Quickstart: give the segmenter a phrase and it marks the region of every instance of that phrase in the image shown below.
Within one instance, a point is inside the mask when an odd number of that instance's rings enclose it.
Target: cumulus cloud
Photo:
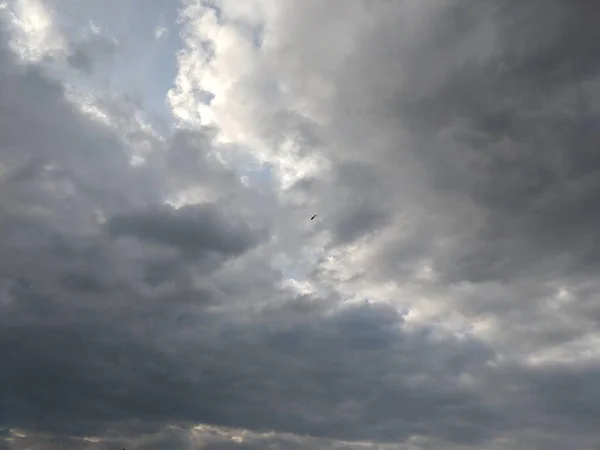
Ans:
[[[131,0],[100,9],[96,3],[10,0],[0,10],[0,341],[0,448],[13,449],[89,448],[272,449],[425,449],[594,448],[598,443],[598,293],[596,123],[599,115],[598,10],[591,2],[444,1],[183,1],[179,8],[171,2]]]

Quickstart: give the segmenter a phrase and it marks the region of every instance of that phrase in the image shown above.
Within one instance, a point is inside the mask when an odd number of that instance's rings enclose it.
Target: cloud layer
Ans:
[[[591,2],[495,1],[251,1],[115,2],[102,9],[92,1],[11,0],[0,4],[0,417],[1,449],[93,448],[276,449],[429,449],[596,448],[600,444],[597,378],[600,372],[597,238],[600,158],[596,156],[600,107],[599,10]]]

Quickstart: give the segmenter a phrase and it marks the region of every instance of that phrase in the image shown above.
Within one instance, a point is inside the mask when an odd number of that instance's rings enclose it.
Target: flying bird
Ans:
[[[312,216],[310,220],[313,220],[316,216],[316,214]]]

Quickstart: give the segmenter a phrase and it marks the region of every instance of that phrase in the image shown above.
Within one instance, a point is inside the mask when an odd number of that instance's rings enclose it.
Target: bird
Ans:
[[[310,220],[313,220],[316,216],[316,214],[312,216]]]

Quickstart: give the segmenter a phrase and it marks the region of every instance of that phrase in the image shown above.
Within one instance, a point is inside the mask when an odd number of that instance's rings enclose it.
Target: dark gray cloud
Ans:
[[[336,88],[336,95],[326,106],[333,128],[326,130],[341,150],[330,156],[342,162],[359,159],[373,165],[384,189],[371,187],[356,176],[353,185],[344,188],[345,196],[324,197],[323,209],[337,208],[333,212],[345,226],[333,225],[332,230],[342,243],[349,232],[346,227],[368,224],[366,232],[381,225],[372,209],[395,197],[392,212],[405,208],[415,214],[424,207],[434,223],[421,223],[419,233],[428,227],[434,235],[444,235],[455,242],[449,251],[439,254],[437,249],[424,245],[421,256],[436,258],[436,269],[450,282],[475,282],[518,277],[534,269],[540,261],[562,258],[559,266],[565,270],[591,270],[596,259],[593,241],[597,226],[595,169],[595,128],[598,112],[597,61],[595,44],[597,12],[589,1],[548,6],[543,2],[448,2],[407,9],[384,2],[371,5],[369,21],[347,14],[348,22],[365,25],[354,40],[355,48],[334,70],[319,59],[322,51],[315,45],[301,55],[307,58],[305,73],[329,78]],[[299,47],[304,35],[303,21],[318,13],[310,6],[290,25],[290,39]],[[400,20],[412,12],[418,31],[413,34],[391,26],[392,16]],[[347,210],[358,207],[369,192],[374,197],[353,222]],[[280,57],[287,60],[296,56],[291,53]],[[329,10],[323,17],[334,17]]]
[[[0,424],[3,449],[50,449],[62,444],[80,448],[85,436],[97,437],[100,442],[85,441],[88,449],[151,448],[209,449],[308,448],[484,449],[593,447],[599,426],[597,399],[598,251],[596,123],[599,118],[598,11],[591,2],[496,1],[476,2],[324,2],[284,1],[265,32],[265,47],[263,64],[283,80],[289,92],[304,92],[320,82],[327,94],[318,95],[318,120],[277,106],[270,81],[250,76],[268,112],[255,134],[272,145],[287,143],[290,133],[304,158],[322,151],[332,169],[299,181],[291,193],[274,192],[272,182],[247,186],[215,153],[216,128],[172,129],[164,139],[138,125],[134,117],[143,102],[111,93],[101,99],[109,124],[83,113],[69,98],[64,82],[50,76],[46,66],[18,62],[0,35],[0,356]],[[281,287],[285,270],[269,258],[283,253],[291,260],[307,251],[325,252],[314,266],[298,260],[289,271],[304,269],[324,286],[323,293],[302,295]],[[353,284],[335,283],[330,255],[353,245],[359,246],[338,259],[340,270],[357,271]],[[389,303],[343,303],[342,290],[359,292],[360,281],[374,297],[388,297]],[[164,202],[198,190],[202,202],[174,209]],[[324,246],[309,250],[307,242],[327,233]],[[418,278],[414,272],[428,262],[432,277]],[[131,165],[132,153],[143,154],[143,164]],[[77,64],[94,72],[82,52]],[[220,148],[236,153],[236,143]]]
[[[421,69],[434,55],[446,50],[452,54],[463,43],[476,35],[477,28],[486,20],[496,29],[496,40],[485,56],[470,55],[453,67],[437,66],[442,72],[433,95],[423,96],[405,95],[399,98],[399,120],[406,124],[414,144],[413,149],[424,165],[433,185],[442,190],[450,211],[455,200],[452,195],[469,200],[477,209],[477,226],[469,225],[471,232],[457,241],[456,251],[440,259],[438,269],[456,281],[478,281],[513,278],[528,273],[540,262],[568,255],[569,263],[565,270],[591,270],[595,260],[593,246],[589,246],[597,227],[597,206],[594,202],[598,188],[591,175],[596,171],[593,142],[597,139],[592,124],[597,119],[598,107],[593,81],[598,73],[593,47],[589,44],[596,29],[593,24],[597,15],[588,2],[576,2],[547,8],[545,3],[531,2],[524,4],[505,2],[495,10],[485,5],[483,14],[465,4],[456,3],[439,17],[439,31],[433,32],[431,47],[425,46],[410,70],[415,78],[421,77]],[[533,27],[533,17],[540,18]]]
[[[140,328],[141,315],[149,314],[148,321],[157,321],[149,306],[136,308],[134,314],[111,323],[105,315],[92,314],[89,307],[71,308],[67,317],[60,301],[25,288],[13,290],[14,303],[3,316],[1,341],[4,355],[3,402],[7,411],[6,426],[72,435],[94,435],[122,424],[142,424],[148,431],[164,422],[207,423],[267,431],[274,430],[325,437],[360,439],[375,435],[386,441],[408,438],[415,427],[434,435],[476,442],[487,435],[486,427],[497,415],[473,392],[457,388],[456,379],[462,372],[480,369],[494,354],[477,342],[461,342],[449,339],[440,347],[431,331],[403,331],[401,318],[392,308],[366,305],[346,308],[325,319],[320,308],[299,310],[291,303],[239,321],[205,312],[193,315],[190,323],[179,324],[178,338],[167,328],[151,325]],[[447,407],[470,419],[465,426],[440,413]],[[431,366],[423,355],[435,358],[440,367]],[[359,430],[353,426],[358,420],[363,424]],[[134,319],[136,327],[126,325]]]
[[[366,180],[356,173],[348,183],[307,179],[297,185],[298,192],[308,193],[319,211],[327,211],[328,218],[320,222],[340,244],[384,229],[383,241],[369,240],[367,268],[358,274],[367,281],[398,282],[401,288],[418,284],[417,295],[437,298],[441,322],[458,314],[474,327],[482,321],[492,324],[488,336],[506,357],[550,355],[578,359],[592,341],[597,325],[597,297],[582,286],[596,289],[598,217],[595,144],[600,92],[597,51],[598,11],[591,2],[554,3],[536,2],[445,2],[419,4],[385,2],[353,3],[340,15],[334,6],[324,7],[308,1],[302,6],[293,2],[277,17],[285,24],[279,37],[286,42],[276,56],[301,72],[283,74],[290,85],[310,79],[326,79],[334,93],[320,103],[319,114],[327,118],[323,133],[330,142],[328,157],[336,163],[334,169],[359,162],[370,167],[375,176]],[[327,57],[343,27],[352,49],[333,64]],[[415,270],[426,261],[434,271],[431,281],[415,281]],[[542,383],[542,373],[552,377],[553,369],[544,365],[531,383]],[[590,424],[576,433],[590,436],[595,428]],[[569,292],[560,302],[555,299],[561,287]],[[553,397],[550,387],[543,395]],[[529,384],[522,391],[536,390]],[[387,216],[389,222],[374,219]],[[575,380],[572,372],[564,378]]]
[[[384,229],[384,241],[370,241],[368,280],[413,283],[415,270],[426,261],[431,265],[439,294],[467,284],[479,294],[456,300],[469,319],[489,313],[513,317],[527,311],[529,320],[548,318],[544,305],[561,284],[574,290],[597,272],[596,235],[598,213],[594,124],[598,114],[598,69],[593,36],[597,34],[597,12],[589,1],[548,5],[543,2],[443,2],[415,6],[378,2],[362,10],[363,4],[356,1],[340,21],[356,30],[351,38],[353,47],[333,68],[325,58],[326,50],[307,37],[309,21],[317,21],[321,41],[334,38],[334,6],[322,11],[314,5],[287,9],[280,16],[286,24],[285,42],[295,50],[276,54],[285,62],[303,60],[302,74],[289,75],[291,84],[306,76],[328,79],[334,92],[320,107],[328,125],[323,132],[332,143],[328,156],[340,166],[361,163],[370,166],[378,183],[354,175],[353,182],[335,184],[342,192],[336,192],[326,183],[312,182],[309,192],[317,201],[315,208],[331,215],[323,223],[339,243]],[[506,289],[501,295],[489,294],[493,286]],[[569,314],[581,315],[572,304]]]
[[[375,166],[353,162],[346,162],[337,166],[330,194],[334,205],[339,205],[338,210],[328,211],[326,217],[330,215],[334,218],[333,231],[336,238],[335,244],[348,244],[363,236],[367,233],[376,231],[383,226],[388,225],[390,216],[393,212],[386,208],[387,197],[384,184]],[[356,186],[361,186],[357,190]]]
[[[435,97],[420,103],[415,111],[403,117],[427,126],[418,137],[422,154],[436,184],[449,193],[465,196],[478,208],[481,223],[456,244],[461,249],[441,261],[448,266],[440,267],[451,279],[473,281],[511,278],[530,271],[541,261],[568,255],[569,263],[565,270],[591,270],[595,263],[594,249],[589,244],[595,234],[597,217],[594,199],[598,187],[590,176],[594,171],[593,143],[596,137],[590,125],[598,114],[590,103],[588,88],[574,76],[570,83],[556,83],[545,91],[538,88],[536,78],[530,78],[532,69],[515,67],[501,71],[494,68],[502,64],[509,65],[508,56],[501,54],[489,62],[471,62],[460,70],[449,74]],[[444,129],[451,131],[447,139],[431,138]],[[565,66],[567,56],[558,54],[555,64]],[[566,32],[559,42],[576,38]],[[586,47],[571,43],[581,53]],[[436,116],[445,123],[426,120]],[[561,98],[559,105],[551,105]]]
[[[207,253],[214,253],[229,256],[238,256],[246,252],[249,248],[257,243],[257,237],[243,223],[238,225],[231,223],[219,210],[218,206],[211,204],[202,204],[190,206],[183,206],[177,209],[169,206],[163,206],[140,211],[135,211],[111,217],[108,223],[108,230],[113,236],[128,235],[144,240],[174,248],[186,256],[197,258]]]
[[[162,425],[163,421],[186,422],[192,417],[166,419],[144,400],[145,382],[160,385],[171,373],[180,372],[167,352],[154,348],[146,333],[170,335],[160,346],[167,345],[174,336],[167,329],[177,330],[184,324],[189,332],[196,323],[197,310],[212,300],[215,282],[208,282],[194,267],[195,262],[182,260],[171,248],[199,257],[204,250],[228,257],[239,257],[257,243],[255,233],[240,220],[212,205],[176,209],[149,209],[171,192],[191,185],[173,182],[177,167],[153,155],[147,164],[137,167],[129,165],[129,146],[124,144],[116,130],[82,114],[66,97],[64,87],[36,65],[18,65],[15,56],[7,50],[2,34],[0,81],[0,113],[3,117],[0,163],[3,171],[0,220],[3,230],[0,246],[5,256],[0,272],[3,287],[0,344],[2,351],[2,426],[65,435],[103,434],[115,424],[144,420],[143,428]],[[161,248],[145,243],[115,241],[102,233],[105,217],[112,232],[136,235],[168,248]],[[125,381],[142,367],[141,360],[148,364],[154,381]],[[218,188],[220,179],[227,179],[228,171],[212,162],[211,186]],[[177,133],[161,150],[180,149]],[[201,168],[204,155],[199,147],[195,166]],[[40,420],[42,409],[55,419]],[[168,386],[159,396],[170,395]],[[156,407],[166,402],[156,399]],[[120,125],[133,126],[125,120]]]

